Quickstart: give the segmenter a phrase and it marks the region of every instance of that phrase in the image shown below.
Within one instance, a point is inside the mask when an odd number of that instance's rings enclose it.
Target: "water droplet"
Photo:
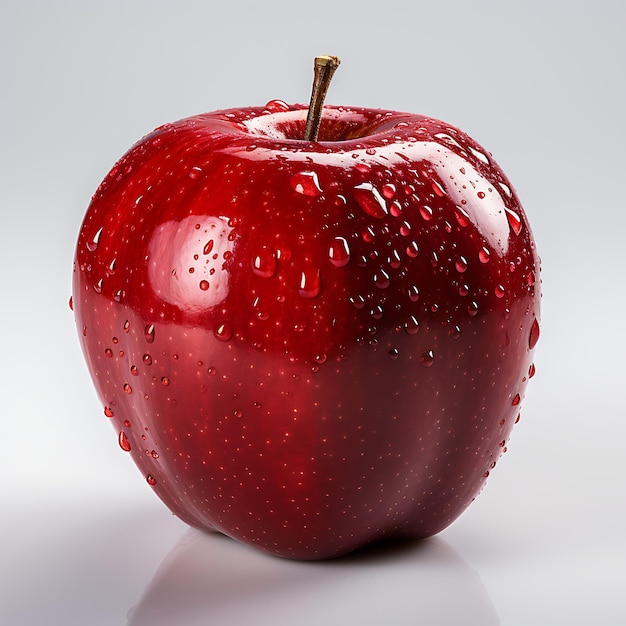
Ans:
[[[387,262],[389,266],[395,269],[399,268],[401,264],[401,259],[400,254],[398,251],[394,249],[391,254],[387,257]]]
[[[420,214],[422,218],[426,221],[431,221],[433,217],[433,211],[431,207],[427,205],[422,205],[419,209]]]
[[[431,184],[433,190],[437,196],[442,197],[445,195],[445,191],[439,182],[435,181],[432,181]]]
[[[539,339],[540,335],[540,328],[537,319],[535,319],[532,325],[529,336],[529,349],[532,350],[536,345]]]
[[[146,477],[146,480],[148,484],[152,486],[156,485],[157,482],[155,478],[150,474],[149,473]]]
[[[362,295],[358,295],[356,296],[350,296],[349,299],[350,303],[357,309],[359,310],[363,308],[365,304],[365,300],[363,296]]]
[[[521,400],[520,394],[519,393],[515,395],[512,401],[512,406],[517,406],[520,404]]]
[[[104,409],[104,413],[106,417],[111,418],[114,416],[114,412],[112,408],[108,406],[107,405]]]
[[[289,111],[289,105],[282,100],[277,99],[273,99],[266,103],[264,108],[272,113],[285,112]]]
[[[455,265],[456,270],[460,273],[464,273],[467,269],[468,265],[468,263],[465,257],[461,256],[456,260]]]
[[[414,258],[418,256],[419,250],[419,248],[417,242],[413,241],[407,246],[406,251],[406,253],[410,258]]]
[[[455,206],[455,217],[458,224],[462,227],[467,227],[470,222],[469,216],[465,210],[459,206]]]
[[[457,325],[455,326],[449,330],[449,336],[453,339],[457,339],[459,338],[461,334],[461,330],[459,326]]]
[[[353,194],[355,199],[363,211],[370,216],[378,219],[382,219],[388,215],[388,209],[385,200],[378,190],[370,183],[365,182],[353,188]]]
[[[410,235],[411,231],[411,225],[406,221],[404,221],[401,225],[399,231],[401,235],[402,236],[406,236]]]
[[[479,308],[477,303],[473,301],[468,306],[468,314],[473,317],[474,316],[478,313],[478,308]]]
[[[290,180],[290,184],[293,190],[300,194],[311,197],[316,197],[320,195],[322,191],[318,178],[317,173],[312,171],[303,171],[293,175]]]
[[[197,179],[202,172],[202,168],[195,166],[188,171],[188,177],[193,180]]]
[[[497,298],[501,298],[505,295],[505,290],[504,286],[498,284],[495,288],[494,292]]]
[[[301,273],[298,291],[300,296],[306,298],[313,298],[319,295],[321,288],[321,284],[320,271],[317,269],[310,269]]]
[[[485,478],[489,477],[490,473],[488,470],[483,473],[483,477]]]
[[[425,367],[431,367],[434,361],[434,354],[432,350],[423,353],[420,358],[420,364]]]
[[[402,207],[398,201],[394,200],[390,205],[389,210],[389,214],[394,217],[398,217],[401,215],[402,211]]]
[[[375,305],[370,311],[370,315],[376,320],[377,320],[381,319],[384,313],[384,308],[380,305]]]
[[[90,241],[88,241],[86,245],[87,249],[91,252],[95,252],[98,249],[99,241],[104,227],[100,227],[93,236]]]
[[[150,365],[152,364],[152,359],[150,355],[151,354],[144,354],[142,358],[144,364],[149,366]]]
[[[132,388],[130,384],[126,383],[124,383],[123,388],[125,393],[127,394],[131,394],[132,392]]]
[[[102,292],[103,284],[103,280],[102,278],[98,280],[98,281],[94,286],[94,291],[96,291],[96,293],[100,293]]]
[[[69,304],[69,309],[73,311],[73,300],[72,296],[70,296],[68,304]]]
[[[126,435],[123,431],[119,431],[118,440],[119,445],[121,449],[127,452],[131,451],[131,445]]]
[[[203,254],[206,255],[210,254],[213,249],[214,245],[214,241],[215,240],[211,239],[204,245],[203,250]]]
[[[231,325],[227,322],[222,323],[217,325],[214,329],[214,334],[217,339],[221,341],[229,341],[232,337],[232,329]]]
[[[324,364],[327,360],[327,355],[325,354],[319,354],[314,357],[314,361],[318,364]]]
[[[331,243],[328,251],[328,255],[331,262],[335,267],[343,267],[350,261],[350,251],[348,243],[346,239],[342,237],[335,237]]]
[[[485,197],[485,193],[483,191],[479,191],[478,193],[477,191],[477,195],[479,199],[484,199]]]
[[[479,261],[484,264],[488,263],[490,259],[490,252],[487,248],[483,247],[478,253]]]
[[[390,276],[382,269],[375,273],[373,278],[375,283],[378,288],[383,289],[387,288],[390,284]]]
[[[528,377],[530,378],[534,377],[534,376],[536,372],[536,368],[534,363],[531,363],[530,367],[529,368]]]
[[[161,384],[164,386],[169,386],[170,382],[170,380],[167,376],[163,376],[161,379]]]
[[[391,199],[395,196],[396,192],[396,188],[394,184],[388,183],[384,184],[381,188],[382,195],[387,199]]]
[[[150,456],[154,459],[158,459],[159,458],[159,454],[155,451],[157,450],[153,450],[150,452]]]
[[[263,246],[252,260],[252,268],[255,275],[266,278],[273,276],[277,267],[277,261],[275,251],[266,246]]]
[[[399,356],[399,350],[396,348],[392,348],[388,353],[389,357],[393,360],[397,360]]]
[[[145,339],[147,343],[153,343],[155,338],[155,328],[153,324],[150,324],[145,327],[144,331],[145,335]]]
[[[505,211],[508,222],[511,229],[515,235],[519,235],[522,229],[522,222],[520,216],[515,212],[510,209],[506,208],[505,207]]]
[[[108,358],[112,358],[113,356],[113,352],[110,348],[106,348],[104,352],[106,357]]]
[[[479,160],[488,165],[490,164],[490,161],[487,155],[480,151],[471,147],[469,147],[470,152]]]
[[[199,288],[204,291],[206,291],[209,289],[210,285],[208,281],[206,280],[201,280],[199,284]]]
[[[417,286],[413,286],[408,289],[408,294],[409,298],[412,302],[416,302],[419,298],[419,290]]]
[[[404,325],[404,329],[407,334],[412,335],[416,334],[419,329],[419,321],[415,316],[411,316],[408,321]]]

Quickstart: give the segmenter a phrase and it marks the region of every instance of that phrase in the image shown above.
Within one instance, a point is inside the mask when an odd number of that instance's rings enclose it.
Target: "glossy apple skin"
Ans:
[[[306,559],[331,558],[383,537],[426,537],[445,529],[472,502],[505,449],[529,378],[534,374],[533,354],[539,331],[539,262],[529,224],[513,187],[488,153],[465,134],[444,122],[414,114],[326,106],[319,142],[302,142],[306,107],[274,101],[263,107],[213,112],[163,126],[141,140],[115,165],[93,197],[78,236],[73,279],[73,306],[82,347],[95,387],[123,448],[129,451],[144,477],[171,511],[193,527],[216,530],[279,556]]]

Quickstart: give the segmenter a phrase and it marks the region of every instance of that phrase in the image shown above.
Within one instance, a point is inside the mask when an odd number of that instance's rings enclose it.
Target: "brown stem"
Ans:
[[[317,141],[322,115],[323,105],[330,83],[335,72],[340,63],[339,56],[316,56],[314,63],[314,79],[304,135],[304,141]]]

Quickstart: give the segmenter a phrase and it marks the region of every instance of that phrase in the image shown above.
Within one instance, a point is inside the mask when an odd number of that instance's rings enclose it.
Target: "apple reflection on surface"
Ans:
[[[257,626],[283,624],[313,625],[324,624],[409,624],[487,626],[499,624],[499,620],[485,587],[476,572],[441,538],[377,544],[342,558],[317,562],[305,562],[280,559],[251,549],[217,533],[207,533],[192,529],[185,533],[161,564],[137,605],[129,611],[127,626],[190,626],[211,624],[232,625],[253,624]]]

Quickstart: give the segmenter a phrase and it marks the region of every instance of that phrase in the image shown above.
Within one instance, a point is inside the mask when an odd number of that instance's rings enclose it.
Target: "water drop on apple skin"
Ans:
[[[537,319],[535,319],[532,324],[529,336],[529,349],[532,350],[536,345],[539,339],[540,335],[540,328]]]
[[[519,215],[511,209],[505,208],[506,217],[509,224],[510,228],[516,236],[519,236],[523,227],[522,221]]]
[[[276,113],[285,112],[289,111],[290,107],[285,101],[277,99],[268,101],[264,108],[268,111],[272,113]]]
[[[342,267],[348,264],[350,260],[350,251],[348,243],[346,239],[342,237],[336,237],[331,243],[328,251],[328,255],[331,263],[336,267]]]
[[[381,219],[387,216],[389,212],[387,206],[385,199],[373,184],[366,182],[356,186],[353,190],[353,194],[354,198],[362,210],[368,215],[377,219]]]
[[[301,273],[298,289],[299,295],[304,298],[314,298],[318,296],[321,290],[321,282],[320,271],[317,269],[309,269],[302,272]]]
[[[150,324],[145,327],[145,339],[147,343],[153,343],[155,338],[155,329],[154,325]]]
[[[380,289],[385,289],[389,286],[391,282],[390,277],[385,270],[380,269],[375,275],[373,279],[376,286]]]
[[[95,233],[91,239],[87,242],[86,246],[89,252],[95,252],[98,248],[100,239],[103,229],[101,226]]]
[[[229,341],[232,337],[233,332],[231,324],[227,322],[223,322],[215,326],[214,331],[214,335],[218,340],[223,341]]]
[[[467,269],[468,268],[468,264],[467,260],[463,257],[461,256],[456,260],[455,265],[456,270],[460,273],[464,273]]]
[[[420,364],[425,367],[430,367],[433,365],[434,361],[434,352],[431,350],[428,351],[423,353],[420,358]]]
[[[322,189],[320,186],[318,177],[316,172],[310,171],[302,171],[293,175],[290,180],[290,185],[295,192],[310,197],[317,197],[322,193]]]
[[[124,431],[119,431],[118,439],[118,443],[121,449],[127,452],[131,451],[131,445]]]
[[[275,273],[277,268],[277,261],[275,251],[269,248],[270,247],[263,246],[252,260],[252,265],[253,273],[259,277],[268,278],[272,277]]]

